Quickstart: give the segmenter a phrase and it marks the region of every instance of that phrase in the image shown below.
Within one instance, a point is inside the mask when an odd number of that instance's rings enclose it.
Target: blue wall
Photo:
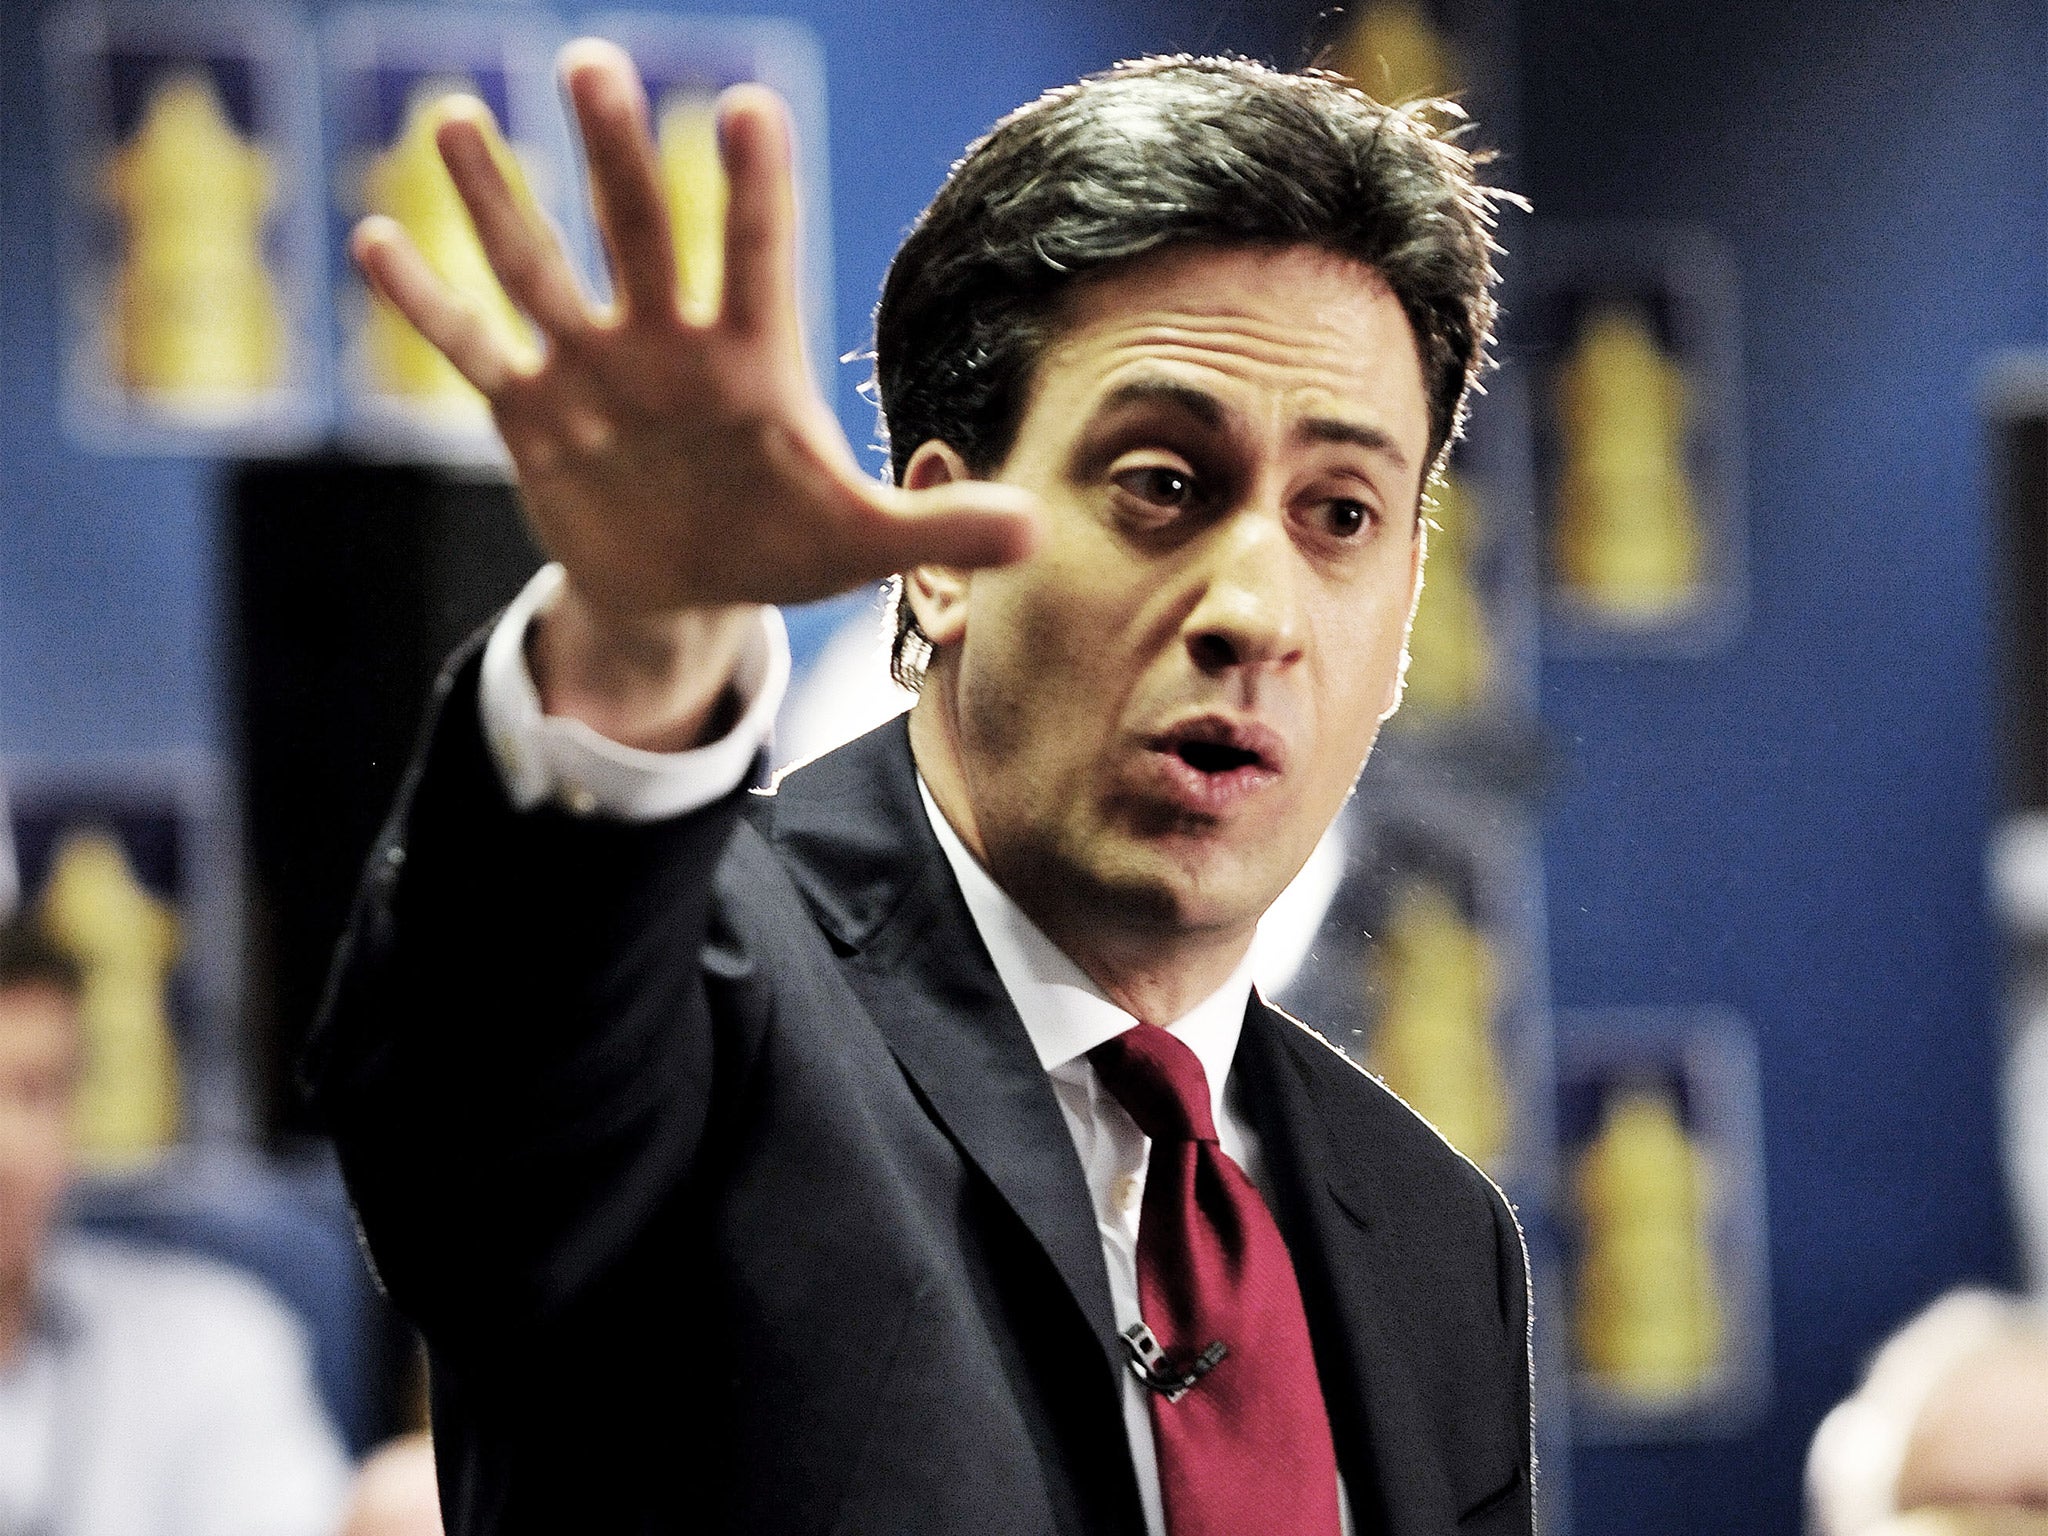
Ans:
[[[56,195],[38,58],[41,4],[0,0],[0,754],[60,755],[219,746],[224,740],[213,668],[215,475],[207,465],[84,457],[63,444],[56,414],[58,276],[49,212]],[[1252,5],[1054,0],[971,8],[927,0],[799,0],[795,3],[564,4],[545,10],[568,19],[623,8],[794,16],[817,28],[828,62],[838,347],[865,346],[871,309],[889,255],[967,141],[1019,101],[1132,53],[1165,48],[1230,47],[1296,59],[1305,22]],[[836,403],[856,445],[872,440],[873,412],[853,394],[864,370],[844,367]],[[515,16],[541,8],[504,4],[471,7]],[[315,17],[337,7],[310,3],[298,12]]]
[[[0,10],[0,753],[48,755],[142,751],[210,742],[214,738],[211,624],[216,575],[208,543],[210,471],[187,463],[89,460],[62,446],[56,406],[58,281],[51,219],[55,184],[38,62],[37,10],[12,2]]]
[[[1779,1392],[1776,1413],[1748,1440],[1702,1449],[1581,1454],[1575,1471],[1580,1532],[1797,1532],[1799,1465],[1813,1425],[1885,1332],[1961,1277],[2006,1278],[2009,1259],[1995,1144],[1996,948],[1983,893],[1982,852],[1991,805],[1986,451],[1973,385],[1986,349],[2048,339],[2047,15],[2037,3],[1729,5],[1525,0],[1521,14],[1523,155],[1503,173],[1551,218],[1663,217],[1706,224],[1733,245],[1743,286],[1753,610],[1736,648],[1701,664],[1547,663],[1542,709],[1569,749],[1570,771],[1547,816],[1546,854],[1556,1000],[1565,1004],[1726,1002],[1757,1025],[1763,1068]]]
[[[1733,650],[1699,663],[1549,663],[1543,705],[1569,761],[1545,822],[1555,993],[1562,1004],[1727,1003],[1757,1024],[1763,1055],[1779,1395],[1774,1418],[1746,1440],[1692,1448],[1581,1454],[1574,1469],[1580,1533],[1795,1532],[1799,1463],[1812,1426],[1882,1334],[1949,1282],[2006,1273],[2007,1247],[1994,1153],[1995,951],[1981,892],[1981,848],[1989,810],[1985,466],[1971,380],[1985,348],[2048,339],[2047,18],[2036,3],[1679,6],[1675,0],[1525,0],[1520,24],[1522,152],[1499,172],[1551,217],[1662,216],[1708,224],[1736,250],[1743,287],[1753,608]],[[0,0],[0,753],[73,754],[221,745],[213,667],[215,472],[206,464],[85,458],[62,445],[54,408],[57,279],[47,211],[54,197],[31,5]],[[1076,0],[978,7],[895,0],[801,0],[771,7],[816,25],[829,58],[838,346],[859,346],[887,256],[962,144],[1017,101],[1130,51],[1231,46],[1295,62],[1315,6]],[[835,403],[857,443],[873,429],[847,368]],[[771,10],[697,0],[692,11]]]

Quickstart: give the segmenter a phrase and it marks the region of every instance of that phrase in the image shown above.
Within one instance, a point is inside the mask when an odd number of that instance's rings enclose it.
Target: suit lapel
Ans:
[[[1105,1266],[1086,1183],[1051,1085],[972,921],[918,797],[906,723],[900,719],[787,777],[774,799],[772,837],[790,858],[791,872],[829,935],[852,959],[852,978],[895,1057],[945,1131],[1002,1196],[1051,1261],[1114,1372],[1121,1359]]]
[[[1378,1529],[1390,1536],[1437,1536],[1454,1528],[1456,1512],[1435,1444],[1420,1415],[1411,1345],[1381,1299],[1390,1289],[1382,1277],[1395,1258],[1385,1249],[1371,1174],[1376,1162],[1371,1124],[1321,1088],[1304,1055],[1330,1049],[1253,996],[1233,1069],[1239,1079],[1239,1101],[1261,1142],[1277,1220],[1296,1264],[1339,1459],[1362,1533]]]
[[[787,777],[762,818],[825,932],[852,963],[849,974],[902,1069],[961,1152],[990,1182],[1048,1257],[1103,1353],[1112,1390],[1122,1364],[1104,1262],[1086,1183],[1053,1091],[967,911],[918,798],[906,724],[901,719]],[[1371,1177],[1378,1160],[1372,1121],[1311,1069],[1312,1053],[1329,1049],[1254,996],[1234,1065],[1240,1103],[1264,1150],[1275,1215],[1296,1263],[1338,1454],[1361,1530],[1395,1536],[1440,1536],[1455,1526],[1454,1500],[1414,1390],[1420,1363],[1382,1298],[1392,1257],[1375,1229],[1380,1204]]]

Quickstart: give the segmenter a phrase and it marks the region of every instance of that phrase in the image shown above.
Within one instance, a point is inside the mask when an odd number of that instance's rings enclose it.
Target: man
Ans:
[[[585,41],[564,55],[617,297],[597,312],[499,177],[480,106],[453,110],[438,139],[497,272],[544,337],[544,356],[519,356],[442,287],[392,224],[366,223],[355,249],[372,282],[492,400],[535,530],[557,560],[450,676],[436,723],[371,869],[309,1067],[384,1279],[430,1341],[443,1506],[451,1532],[558,1529],[921,1532],[1527,1532],[1531,1527],[1526,1278],[1518,1231],[1497,1190],[1362,1073],[1253,995],[1244,963],[1256,923],[1337,812],[1396,699],[1423,556],[1420,493],[1456,426],[1491,323],[1488,200],[1453,146],[1333,83],[1224,60],[1143,60],[1021,108],[967,155],[895,259],[877,316],[877,375],[897,485],[866,481],[809,381],[797,339],[788,130],[772,95],[741,86],[721,108],[730,195],[722,308],[682,315],[638,79],[616,49]],[[741,793],[787,668],[771,609],[900,572],[899,669],[922,680],[911,716],[788,777],[773,796]]]
[[[0,922],[0,1531],[55,1536],[327,1536],[340,1512],[350,1468],[313,1388],[305,1336],[286,1309],[252,1283],[216,1265],[53,1231],[72,1173],[71,1112],[80,1061],[79,980],[74,963],[25,920]]]
[[[422,1431],[404,1434],[381,1445],[367,1457],[360,1468],[337,1536],[443,1536],[436,1482],[435,1458],[429,1437]]]

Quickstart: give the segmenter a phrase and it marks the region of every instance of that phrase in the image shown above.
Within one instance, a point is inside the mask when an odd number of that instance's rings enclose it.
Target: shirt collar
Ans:
[[[1093,1048],[1133,1027],[1139,1020],[1109,1000],[1101,989],[1024,914],[964,845],[932,797],[920,773],[917,785],[925,811],[1003,986],[1020,1016],[1041,1065],[1049,1074],[1060,1075]],[[1221,1116],[1224,1091],[1251,995],[1253,963],[1248,953],[1224,984],[1167,1028],[1195,1052],[1206,1074],[1214,1113]]]

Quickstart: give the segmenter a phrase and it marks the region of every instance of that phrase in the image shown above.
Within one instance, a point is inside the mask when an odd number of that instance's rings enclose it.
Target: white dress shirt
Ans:
[[[766,740],[790,670],[785,633],[776,610],[764,609],[763,638],[750,647],[735,676],[745,709],[739,723],[721,740],[690,752],[661,755],[618,746],[578,722],[544,717],[524,657],[524,631],[560,587],[558,566],[539,573],[501,620],[488,643],[479,687],[484,731],[514,805],[525,810],[550,799],[577,814],[643,821],[697,809],[733,790]],[[973,858],[919,779],[920,798],[982,941],[1046,1071],[1078,1154],[1094,1209],[1119,1330],[1140,1320],[1135,1247],[1151,1142],[1099,1081],[1086,1053],[1137,1024],[1043,934]],[[1264,1192],[1263,1163],[1255,1135],[1239,1111],[1230,1071],[1252,989],[1252,959],[1248,954],[1222,987],[1166,1027],[1195,1052],[1206,1074],[1220,1146]],[[1167,1536],[1146,1387],[1128,1372],[1123,1376],[1123,1413],[1149,1536]],[[1345,1536],[1354,1528],[1340,1474],[1339,1504]]]
[[[757,753],[768,740],[789,679],[790,661],[785,629],[778,609],[762,607],[760,629],[745,643],[732,680],[743,704],[741,717],[724,737],[697,749],[673,754],[644,751],[613,742],[579,720],[545,715],[524,653],[530,621],[556,601],[565,575],[559,564],[549,564],[538,571],[497,622],[481,663],[479,705],[483,732],[513,807],[528,811],[550,799],[573,814],[627,821],[655,820],[688,813],[721,798],[742,782]]]
[[[1151,1142],[1103,1085],[1086,1053],[1140,1022],[1117,1005],[1038,929],[969,852],[919,779],[924,808],[991,959],[1049,1078],[1079,1156],[1094,1207],[1118,1330],[1140,1321],[1136,1244]],[[1193,1051],[1203,1067],[1221,1149],[1269,1196],[1259,1143],[1238,1105],[1237,1084],[1230,1073],[1252,989],[1253,960],[1249,952],[1223,985],[1166,1028]],[[1166,1534],[1148,1392],[1132,1373],[1123,1376],[1122,1409],[1150,1536]],[[1339,1475],[1339,1503],[1343,1532],[1352,1532],[1348,1498]]]
[[[253,1280],[209,1260],[62,1233],[42,1259],[33,1325],[0,1368],[0,1532],[38,1536],[328,1536],[340,1520],[352,1472],[317,1395],[306,1334],[291,1311]]]

